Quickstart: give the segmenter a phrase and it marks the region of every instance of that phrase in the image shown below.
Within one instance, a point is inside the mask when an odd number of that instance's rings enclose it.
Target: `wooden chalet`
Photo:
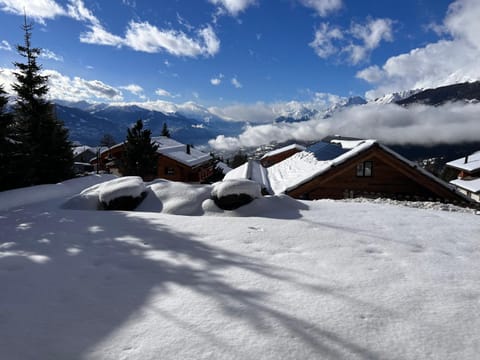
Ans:
[[[200,151],[190,145],[186,145],[164,136],[151,138],[158,146],[158,157],[157,174],[152,178],[164,178],[172,181],[189,182],[202,182],[213,174],[213,164],[211,156]],[[99,159],[99,169],[106,170],[121,176],[121,165],[125,150],[124,143],[120,143],[101,152]]]
[[[261,163],[263,167],[268,167],[278,163],[297,153],[306,149],[305,147],[297,144],[293,144],[277,149],[273,150],[267,153],[260,159],[260,163]]]
[[[470,155],[448,162],[446,165],[458,171],[457,179],[450,181],[450,184],[456,187],[458,191],[459,191],[469,198],[476,202],[480,202],[480,150]]]
[[[73,170],[76,175],[90,172],[94,170],[94,168],[90,162],[96,155],[95,149],[88,146],[76,146],[72,148],[74,166],[73,164]]]
[[[76,146],[72,149],[73,157],[73,161],[76,162],[89,163],[96,155],[96,149],[88,146],[83,145],[81,146]]]
[[[340,141],[336,140],[335,143],[321,142],[308,147],[305,151],[300,152],[266,169],[266,177],[259,169],[255,170],[256,174],[261,174],[258,179],[250,178],[261,183],[264,188],[271,188],[271,193],[278,194],[285,193],[295,198],[311,200],[324,198],[337,199],[356,197],[384,197],[409,200],[433,200],[457,203],[469,201],[463,195],[457,192],[455,188],[437,178],[416,164],[407,160],[387,147],[374,140],[358,140]],[[226,178],[243,177],[249,178],[246,174],[252,174],[252,165],[244,165],[244,169],[234,169],[232,174],[227,174]]]

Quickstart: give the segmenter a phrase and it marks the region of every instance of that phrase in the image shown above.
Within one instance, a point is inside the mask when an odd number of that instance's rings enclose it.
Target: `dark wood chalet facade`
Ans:
[[[417,165],[403,158],[385,146],[376,143],[362,151],[346,158],[345,161],[335,164],[317,176],[288,188],[286,193],[292,197],[309,200],[326,198],[335,199],[340,199],[352,197],[384,197],[400,199],[423,200],[437,200],[451,202],[464,202],[465,198],[458,194],[452,187],[428,173]]]

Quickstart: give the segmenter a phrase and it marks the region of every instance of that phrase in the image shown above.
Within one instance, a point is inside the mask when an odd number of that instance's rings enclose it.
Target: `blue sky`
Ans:
[[[157,2],[134,0],[93,1],[89,0],[0,0],[0,65],[6,78],[12,62],[19,59],[13,47],[22,41],[21,29],[23,8],[34,25],[33,44],[44,49],[46,57],[39,59],[45,70],[53,71],[50,75],[59,87],[54,95],[72,100],[111,101],[154,101],[158,99],[174,103],[193,101],[207,107],[227,107],[236,104],[277,103],[292,101],[307,102],[327,94],[338,96],[364,95],[370,90],[372,96],[382,93],[382,86],[372,81],[376,73],[389,59],[443,40],[452,40],[452,33],[442,29],[452,1],[442,0],[366,1],[344,0],[166,0]],[[368,75],[360,75],[368,69]]]

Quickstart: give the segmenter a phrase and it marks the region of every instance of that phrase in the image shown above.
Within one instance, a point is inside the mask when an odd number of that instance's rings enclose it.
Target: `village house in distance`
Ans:
[[[183,144],[170,138],[163,136],[152,137],[152,142],[158,145],[158,161],[156,178],[161,178],[173,181],[188,182],[201,182],[205,180],[213,174],[213,164],[212,157],[208,154],[202,152],[190,145]],[[99,162],[98,169],[105,170],[121,176],[121,160],[124,154],[124,143],[120,143],[102,151],[99,155]],[[97,160],[96,158],[91,161],[96,165]]]
[[[268,167],[264,167],[260,162],[251,161],[225,175],[225,179],[246,178],[260,183],[263,191],[272,194],[285,194],[298,199],[312,200],[321,199],[338,199],[358,197],[365,197],[376,198],[383,197],[404,200],[427,201],[439,201],[455,203],[465,203],[469,200],[453,187],[422,168],[417,164],[406,159],[386,146],[374,140],[359,140],[335,138],[326,141],[321,141],[312,145],[301,151],[296,151],[288,156],[291,150],[299,148],[290,146],[275,151],[274,155],[284,154],[284,159]]]
[[[458,190],[469,198],[477,202],[480,202],[480,150],[474,153],[447,163],[447,166],[458,171],[457,179],[450,181],[450,184],[454,185]]]

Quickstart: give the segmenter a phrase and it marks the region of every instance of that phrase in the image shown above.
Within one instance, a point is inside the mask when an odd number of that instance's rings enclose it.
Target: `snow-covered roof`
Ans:
[[[331,169],[331,168],[343,163],[349,159],[367,150],[376,144],[383,150],[430,179],[447,188],[454,190],[449,184],[438,178],[415,163],[403,157],[386,146],[380,144],[375,140],[372,139],[359,141],[357,146],[334,158],[329,160],[319,160],[318,156],[313,152],[307,151],[300,152],[285,160],[266,169],[268,173],[268,177],[271,188],[275,194],[282,193],[292,190],[303,184],[308,182]]]
[[[313,153],[317,160],[321,161],[332,160],[337,157],[347,152],[349,150],[341,148],[341,146],[326,142],[322,141],[309,146],[306,151]]]
[[[94,153],[95,153],[95,149],[89,146],[83,145],[81,146],[77,146],[72,149],[73,155],[76,156],[85,152],[86,151],[90,151]]]
[[[356,147],[330,160],[318,160],[314,152],[308,151],[302,151],[266,169],[268,174],[268,178],[272,189],[276,194],[291,190],[302,184],[307,182],[329,170],[332,167],[340,164],[352,157],[368,149],[378,142],[375,140],[364,140]]]
[[[225,175],[224,180],[232,180],[245,179],[254,181],[258,183],[269,192],[272,192],[268,176],[267,169],[262,166],[259,162],[251,160],[238,167],[232,170]]]
[[[476,178],[474,179],[469,180],[463,179],[456,179],[451,181],[450,184],[474,193],[480,193],[480,178]]]
[[[206,154],[198,150],[192,146],[190,146],[190,150],[187,154],[187,145],[181,143],[177,141],[167,137],[163,136],[157,137],[152,137],[151,141],[158,145],[157,153],[164,155],[177,161],[187,166],[194,167],[210,160],[211,158],[209,154]],[[119,143],[107,149],[102,151],[102,154],[111,150],[119,147],[124,145],[124,143]]]
[[[472,171],[480,170],[480,151],[478,151],[468,156],[468,161],[465,163],[466,158],[464,157],[448,162],[446,165],[451,167],[469,172],[474,172]]]
[[[199,165],[210,160],[211,158],[209,154],[206,154],[198,150],[192,146],[190,146],[190,150],[187,154],[187,145],[181,143],[168,137],[161,136],[159,137],[153,137],[152,140],[154,142],[159,146],[157,152],[161,154],[169,157],[185,165],[192,167]]]
[[[330,142],[333,144],[338,144],[344,149],[352,149],[361,144],[364,140],[346,140],[336,139],[332,139]]]
[[[281,148],[270,151],[263,155],[262,159],[276,155],[288,151],[292,150],[297,149],[300,151],[304,151],[305,149],[305,147],[301,145],[297,144],[292,144]]]

